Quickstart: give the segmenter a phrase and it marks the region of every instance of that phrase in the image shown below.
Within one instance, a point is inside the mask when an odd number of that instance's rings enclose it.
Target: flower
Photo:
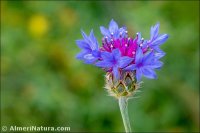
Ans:
[[[79,48],[83,50],[78,54],[77,54],[76,58],[80,60],[83,60],[85,63],[90,64],[94,63],[94,62],[100,58],[100,53],[98,44],[97,40],[94,35],[93,30],[89,33],[91,34],[88,36],[82,31],[83,40],[76,40],[76,42]]]
[[[104,28],[106,27],[100,26],[100,29],[103,36],[104,34],[104,38],[107,38],[109,42],[112,38],[119,38],[120,34],[122,37],[125,37],[127,32],[126,29],[126,27],[124,27],[118,28],[118,24],[112,19],[109,24],[109,28],[108,29]]]
[[[111,53],[109,52],[103,52],[101,53],[102,61],[97,62],[96,65],[96,66],[104,68],[107,68],[113,72],[115,78],[116,76],[116,79],[119,79],[120,77],[119,73],[120,69],[121,67],[121,69],[125,67],[132,62],[133,59],[129,57],[125,56],[121,56],[121,54],[119,50],[120,49],[114,49]]]
[[[162,62],[154,58],[154,56],[155,56],[153,52],[148,52],[150,53],[143,54],[142,49],[139,47],[138,47],[136,52],[135,63],[125,68],[125,70],[133,71],[136,70],[136,77],[137,81],[141,81],[140,80],[142,76],[143,75],[148,78],[155,79],[156,77],[157,79],[156,74],[153,69],[157,69],[161,67],[163,64]]]
[[[143,76],[148,78],[153,79],[157,78],[155,71],[155,69],[159,69],[164,65],[160,60],[164,55],[165,57],[165,52],[160,49],[160,45],[162,45],[168,38],[168,34],[159,34],[159,30],[160,24],[158,23],[154,26],[151,27],[150,32],[150,40],[145,40],[142,36],[140,32],[137,33],[135,37],[128,37],[126,27],[119,28],[117,23],[112,19],[109,24],[109,28],[107,29],[101,25],[100,30],[103,35],[102,41],[102,45],[103,46],[99,47],[96,37],[95,38],[94,34],[92,30],[89,36],[88,36],[82,31],[83,40],[77,40],[76,42],[79,47],[82,51],[77,55],[77,58],[84,61],[85,63],[92,64],[96,66],[101,68],[106,71],[108,76],[107,79],[117,83],[112,83],[108,86],[115,89],[115,91],[120,92],[116,86],[126,86],[123,88],[129,88],[130,90],[134,90],[135,83],[139,83],[141,81],[141,77]],[[127,77],[131,82],[127,83]],[[110,81],[106,82],[110,84]],[[125,94],[131,94],[129,92]]]

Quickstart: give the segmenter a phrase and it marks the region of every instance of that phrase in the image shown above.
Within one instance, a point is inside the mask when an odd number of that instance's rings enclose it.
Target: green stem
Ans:
[[[122,117],[125,129],[126,133],[130,133],[131,132],[131,128],[128,114],[128,105],[127,98],[125,97],[120,97],[119,100],[119,104],[120,110]]]

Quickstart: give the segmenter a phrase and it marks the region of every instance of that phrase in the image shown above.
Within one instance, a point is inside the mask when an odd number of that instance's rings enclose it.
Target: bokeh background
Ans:
[[[129,101],[129,113],[132,129],[137,132],[154,131],[160,131],[183,132],[199,131],[199,1],[162,1],[150,1],[146,2],[138,1],[119,1],[113,2],[99,1],[95,2],[89,1],[73,1],[31,1],[27,2],[1,1],[1,124],[8,126],[12,125],[23,126],[70,126],[72,131],[98,131],[103,132],[120,131],[124,131],[124,129],[116,98],[109,97],[104,88],[104,71],[91,65],[87,65],[82,62],[75,59],[75,55],[80,51],[74,41],[82,38],[80,31],[82,28],[88,34],[92,28],[100,44],[102,36],[98,27],[102,25],[107,27],[112,18],[117,21],[120,26],[126,25],[128,27],[129,35],[134,36],[136,32],[141,31],[144,38],[149,39],[150,27],[160,21],[160,33],[169,33],[169,40],[161,48],[168,54],[161,60],[165,63],[163,68],[157,72],[158,76],[158,80],[151,80],[143,78],[144,83],[142,85],[141,92],[137,94],[138,98],[135,98]]]

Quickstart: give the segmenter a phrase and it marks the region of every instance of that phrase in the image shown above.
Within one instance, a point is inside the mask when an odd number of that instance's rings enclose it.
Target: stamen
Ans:
[[[108,47],[109,47],[108,38],[106,35],[105,40],[105,46]]]
[[[142,47],[143,46],[144,38],[143,39],[142,37],[140,46]]]
[[[138,37],[139,33],[137,31],[136,35],[136,39],[138,39]]]

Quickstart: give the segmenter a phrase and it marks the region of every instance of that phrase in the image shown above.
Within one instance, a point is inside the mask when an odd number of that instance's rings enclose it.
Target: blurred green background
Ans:
[[[23,126],[70,126],[72,131],[99,131],[103,132],[120,131],[124,131],[124,129],[116,98],[109,97],[104,88],[104,71],[91,65],[87,65],[82,62],[75,59],[75,55],[80,51],[74,41],[82,38],[80,31],[82,29],[88,34],[92,28],[101,45],[101,36],[99,28],[102,25],[107,27],[112,18],[117,21],[120,26],[126,25],[128,27],[129,35],[134,36],[136,32],[140,31],[146,40],[149,38],[150,27],[160,21],[160,33],[169,33],[169,40],[161,48],[168,54],[161,60],[165,63],[163,68],[157,72],[158,76],[158,80],[151,80],[143,78],[142,92],[137,94],[140,98],[135,98],[129,101],[129,113],[132,129],[137,132],[152,131],[160,131],[185,132],[199,131],[199,1],[181,1],[173,2],[167,1],[163,2],[155,1],[144,2],[140,1],[133,2],[129,1],[123,2],[122,1],[110,2],[102,1],[94,2],[86,1],[71,2],[61,1],[57,2],[51,1],[43,1],[15,2],[1,1],[1,124],[8,126],[12,125]]]

